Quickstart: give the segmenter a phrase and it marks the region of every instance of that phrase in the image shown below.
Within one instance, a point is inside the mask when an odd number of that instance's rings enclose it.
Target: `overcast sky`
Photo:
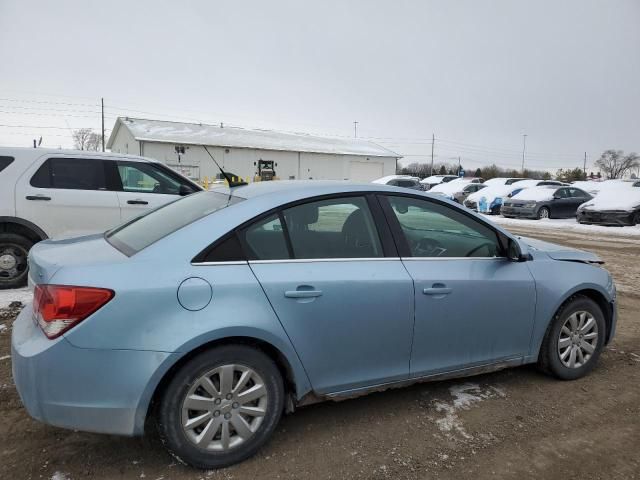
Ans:
[[[581,166],[585,150],[591,164],[605,148],[640,151],[640,0],[484,1],[352,1],[340,0],[294,1],[160,1],[156,0],[58,1],[0,0],[0,145],[28,145],[41,134],[45,146],[71,146],[69,128],[99,127],[99,98],[105,97],[108,130],[118,115],[208,122],[352,137],[358,120],[358,136],[368,137],[406,156],[404,162],[430,160],[432,132],[435,136],[436,162],[459,157],[467,168],[490,163],[520,168],[523,133],[527,134],[527,167],[552,169]]]

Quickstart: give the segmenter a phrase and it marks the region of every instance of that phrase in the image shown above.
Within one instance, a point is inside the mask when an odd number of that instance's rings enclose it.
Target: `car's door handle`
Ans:
[[[133,205],[148,205],[148,202],[143,200],[135,199],[137,200],[128,200],[127,203]]]
[[[47,196],[41,195],[37,195],[31,196],[33,195],[29,195],[25,197],[27,200],[38,201],[50,201],[51,199],[52,198]]]
[[[438,287],[426,288],[423,289],[423,293],[427,295],[432,295],[436,296],[441,295],[446,295],[451,293],[452,292],[452,288],[443,286],[442,287]]]
[[[323,292],[319,290],[293,290],[289,291],[285,291],[284,295],[288,298],[313,298],[321,296]]]

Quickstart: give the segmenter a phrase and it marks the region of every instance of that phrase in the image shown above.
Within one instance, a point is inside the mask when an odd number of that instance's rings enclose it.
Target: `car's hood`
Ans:
[[[555,260],[602,264],[604,261],[594,253],[589,252],[535,239],[526,237],[519,237],[517,238],[531,249],[536,251],[540,251],[546,254],[551,258]]]

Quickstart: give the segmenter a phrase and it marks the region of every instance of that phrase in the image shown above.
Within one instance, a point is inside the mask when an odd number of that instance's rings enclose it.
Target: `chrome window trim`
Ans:
[[[451,260],[485,260],[483,261],[492,260],[508,260],[508,257],[401,257],[401,261],[429,261],[434,260],[438,261]]]
[[[339,262],[352,262],[375,261],[399,261],[401,257],[355,257],[353,258],[328,258],[306,259],[289,259],[267,260],[249,260],[249,264],[266,264],[289,263],[316,263]]]
[[[241,261],[222,261],[200,262],[191,262],[192,267],[193,266],[211,266],[234,265],[246,265],[249,263],[245,260]]]

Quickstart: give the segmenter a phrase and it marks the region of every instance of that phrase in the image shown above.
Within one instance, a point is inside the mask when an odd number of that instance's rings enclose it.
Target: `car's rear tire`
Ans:
[[[550,218],[550,211],[548,207],[544,207],[544,206],[540,208],[537,213],[537,218],[540,219],[546,219]]]
[[[589,298],[581,295],[577,295],[567,301],[559,310],[554,317],[547,330],[540,351],[538,365],[542,370],[563,380],[573,380],[583,377],[595,368],[603,347],[606,334],[606,324],[603,313],[598,304]]]
[[[33,245],[32,241],[20,235],[12,233],[0,233],[0,289],[18,288],[26,285],[28,278],[28,268],[27,261],[28,253]]]
[[[194,467],[206,469],[221,468],[243,461],[256,453],[271,437],[280,419],[284,406],[284,389],[282,377],[275,362],[261,351],[244,345],[229,345],[213,348],[197,355],[182,366],[174,375],[163,392],[157,414],[158,431],[164,445],[175,458]]]

